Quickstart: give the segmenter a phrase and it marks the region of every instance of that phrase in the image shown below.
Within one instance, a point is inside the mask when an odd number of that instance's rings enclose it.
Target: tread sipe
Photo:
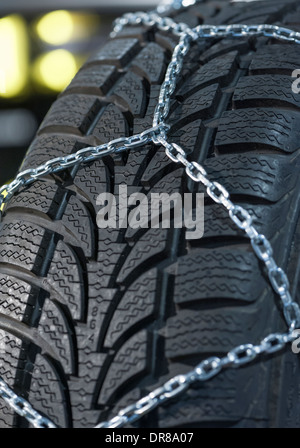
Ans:
[[[39,411],[61,427],[90,427],[113,416],[122,408],[134,402],[176,374],[187,372],[206,357],[223,354],[241,343],[257,343],[270,332],[285,330],[279,303],[245,235],[234,226],[223,209],[205,196],[205,231],[203,239],[187,241],[182,229],[97,229],[97,195],[106,192],[117,194],[120,185],[127,183],[128,193],[139,192],[149,195],[154,192],[204,192],[203,188],[188,181],[183,170],[167,158],[163,149],[149,145],[140,149],[91,163],[39,181],[15,195],[6,209],[0,231],[0,376]],[[183,146],[191,158],[204,164],[211,178],[223,184],[230,192],[235,203],[241,205],[254,215],[257,228],[271,240],[277,261],[288,273],[294,297],[299,283],[300,209],[299,179],[300,157],[300,96],[292,92],[292,71],[299,67],[300,46],[264,38],[246,38],[240,39],[217,39],[196,43],[187,58],[173,99],[169,119],[171,140]],[[55,157],[72,153],[81,148],[141,132],[150,127],[160,88],[176,38],[153,28],[131,27],[125,29],[89,59],[51,108],[30,147],[22,168],[33,167]],[[244,368],[227,371],[209,382],[193,386],[178,400],[168,402],[139,421],[137,427],[299,427],[300,403],[299,362],[288,347],[280,356],[271,356]],[[300,30],[300,9],[298,0],[290,0],[230,3],[226,0],[209,0],[176,14],[175,19],[190,24],[270,23]],[[0,427],[28,427],[28,423],[0,401]]]

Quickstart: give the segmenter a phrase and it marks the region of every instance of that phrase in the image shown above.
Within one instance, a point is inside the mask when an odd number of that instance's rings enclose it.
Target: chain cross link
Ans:
[[[27,170],[18,174],[14,181],[0,189],[0,210],[3,211],[5,204],[23,187],[39,179],[66,169],[96,160],[102,157],[139,147],[151,142],[165,147],[167,156],[175,163],[180,163],[185,167],[186,173],[194,182],[202,183],[206,188],[207,193],[215,203],[220,204],[227,210],[231,219],[239,229],[243,230],[250,240],[255,254],[263,263],[267,271],[270,283],[281,300],[284,316],[289,330],[284,334],[274,333],[264,338],[258,345],[248,344],[239,345],[222,358],[215,357],[204,360],[187,374],[178,375],[133,404],[120,411],[117,416],[110,420],[99,424],[95,428],[120,428],[136,421],[168,400],[179,396],[195,382],[209,380],[227,368],[237,368],[252,362],[262,355],[277,353],[297,338],[293,330],[300,324],[300,309],[297,303],[293,301],[289,288],[289,282],[285,273],[277,264],[273,256],[273,250],[268,239],[257,231],[253,224],[253,218],[246,209],[233,203],[230,198],[230,194],[221,184],[210,180],[204,167],[194,161],[189,161],[186,152],[179,145],[169,142],[167,136],[169,127],[165,121],[169,113],[171,98],[175,90],[178,78],[182,70],[184,59],[188,53],[192,43],[199,39],[210,38],[264,36],[288,42],[300,44],[300,33],[273,25],[248,25],[240,24],[215,26],[203,25],[192,29],[183,23],[177,23],[168,17],[160,17],[158,13],[167,13],[173,8],[177,9],[201,2],[201,0],[175,0],[169,5],[159,7],[157,11],[146,13],[126,14],[115,22],[113,36],[129,25],[143,25],[169,32],[179,37],[179,43],[175,48],[163,82],[153,120],[153,127],[140,134],[129,137],[123,137],[100,146],[84,148],[71,155],[50,160],[36,168]],[[0,376],[0,395],[11,408],[34,426],[40,428],[56,428],[55,424],[40,414],[24,399],[16,394]]]

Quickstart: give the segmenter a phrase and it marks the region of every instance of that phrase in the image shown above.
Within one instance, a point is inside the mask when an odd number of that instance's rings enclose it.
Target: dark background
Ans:
[[[114,19],[128,11],[152,9],[157,6],[158,0],[144,0],[139,2],[135,0],[51,0],[0,0],[0,153],[1,157],[0,168],[0,185],[6,183],[14,177],[41,121],[57,96],[69,83],[77,71],[91,53],[107,40]]]

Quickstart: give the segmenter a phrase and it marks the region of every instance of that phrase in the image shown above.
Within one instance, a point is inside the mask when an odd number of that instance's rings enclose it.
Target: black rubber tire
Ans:
[[[35,408],[62,427],[90,427],[116,414],[119,409],[133,402],[174,375],[188,371],[203,359],[212,355],[221,355],[241,343],[257,343],[270,332],[285,329],[278,298],[273,293],[262,266],[255,257],[245,236],[232,224],[224,211],[207,197],[205,201],[205,234],[201,240],[186,241],[184,230],[98,230],[96,223],[96,197],[103,192],[116,192],[119,184],[126,182],[129,192],[203,192],[202,188],[188,181],[183,169],[168,160],[163,149],[149,145],[140,150],[102,160],[37,182],[14,197],[5,211],[0,234],[0,347],[4,348],[0,360],[0,374],[17,393],[28,399]],[[299,261],[300,234],[299,230],[300,96],[292,92],[292,70],[299,68],[300,46],[264,38],[244,38],[198,42],[187,58],[183,74],[174,97],[168,122],[172,124],[171,139],[187,149],[192,159],[204,163],[211,177],[226,186],[235,202],[247,208],[255,216],[257,228],[272,241],[277,262],[288,271],[292,293],[296,296],[300,268]],[[84,65],[70,85],[52,106],[28,152],[22,168],[34,167],[51,158],[72,153],[78,149],[150,128],[161,83],[176,39],[152,28],[130,27],[108,43]],[[299,361],[288,347],[284,352],[240,369],[227,371],[209,382],[192,387],[177,400],[167,403],[138,422],[137,427],[293,427],[299,425]],[[277,23],[298,30],[300,25],[299,1],[272,1],[232,4],[227,1],[208,1],[177,14],[176,19],[194,26],[200,23]],[[28,427],[28,423],[0,401],[0,427]]]

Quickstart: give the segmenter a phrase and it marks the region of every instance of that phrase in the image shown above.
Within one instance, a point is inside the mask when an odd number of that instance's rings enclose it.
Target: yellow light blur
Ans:
[[[67,43],[72,38],[74,31],[74,23],[73,19],[72,14],[67,11],[62,10],[58,10],[46,14],[37,22],[36,29],[38,36],[45,42],[51,45],[61,45]]]
[[[76,59],[69,51],[62,49],[58,49],[42,55],[38,57],[33,66],[33,75],[37,83],[46,88],[56,92],[62,91],[70,82],[75,75],[78,69]]]
[[[7,190],[4,190],[1,195],[1,197],[2,195],[4,199],[6,198],[8,194]],[[0,208],[0,212],[4,212],[3,211],[5,207],[5,203],[3,203]]]
[[[26,28],[26,23],[22,17],[18,15],[12,15],[0,19],[0,86],[0,97],[10,98],[19,95],[24,89],[26,85],[28,74],[28,65],[29,61],[28,50],[28,44]]]
[[[59,46],[67,44],[72,41],[78,41],[88,39],[99,27],[99,18],[97,15],[83,12],[71,12],[63,10],[55,10],[57,11],[50,12],[42,16],[34,25],[34,29],[39,39],[48,44],[54,46]]]

